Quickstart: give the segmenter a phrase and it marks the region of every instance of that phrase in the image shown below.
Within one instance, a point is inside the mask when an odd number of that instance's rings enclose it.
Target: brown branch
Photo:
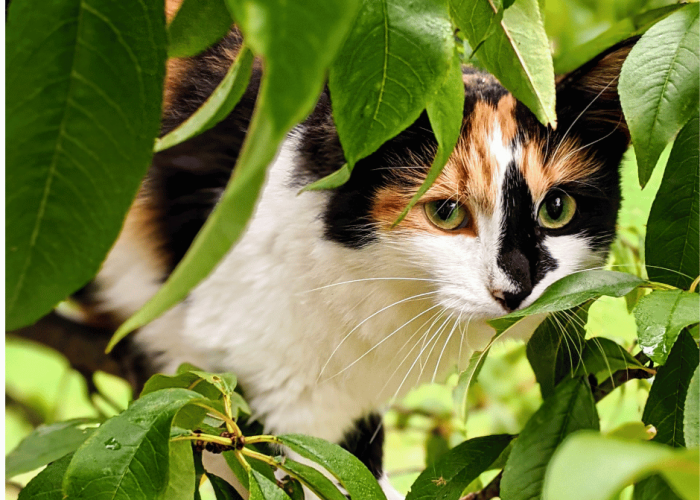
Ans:
[[[609,378],[599,384],[592,375],[589,379],[592,387],[594,400],[597,403],[609,394],[616,388],[625,383],[631,380],[638,379],[649,379],[655,374],[646,370],[638,369],[624,369],[616,372]],[[635,357],[643,366],[651,361],[643,352],[639,352]]]

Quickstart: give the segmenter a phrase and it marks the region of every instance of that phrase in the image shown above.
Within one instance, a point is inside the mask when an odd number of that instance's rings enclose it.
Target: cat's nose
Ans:
[[[525,298],[529,295],[529,291],[525,290],[517,292],[518,293],[505,292],[501,290],[493,290],[491,293],[495,300],[501,305],[509,312],[516,310]]]

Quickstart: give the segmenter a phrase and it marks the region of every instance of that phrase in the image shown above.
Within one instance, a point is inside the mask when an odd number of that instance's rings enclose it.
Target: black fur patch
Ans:
[[[353,428],[345,434],[343,441],[339,444],[345,449],[353,454],[365,465],[376,478],[380,478],[384,470],[382,470],[384,431],[382,425],[382,420],[380,415],[376,413],[372,413],[367,416],[356,421]]]
[[[519,169],[513,162],[507,168],[503,185],[504,207],[502,226],[502,243],[496,263],[519,288],[513,292],[504,292],[505,305],[512,310],[516,309],[525,298],[529,295],[536,284],[550,271],[557,267],[555,261],[542,245],[542,241],[546,235],[538,225],[533,216],[535,209],[528,186]]]

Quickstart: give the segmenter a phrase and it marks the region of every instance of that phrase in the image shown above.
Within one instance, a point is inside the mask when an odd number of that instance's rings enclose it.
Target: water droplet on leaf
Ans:
[[[111,438],[105,442],[105,448],[109,450],[118,450],[121,448],[121,444],[114,438]]]

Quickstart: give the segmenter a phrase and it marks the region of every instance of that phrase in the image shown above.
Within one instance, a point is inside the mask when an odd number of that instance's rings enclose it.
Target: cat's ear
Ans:
[[[638,36],[620,43],[607,50],[576,70],[559,78],[557,85],[557,98],[558,133],[577,136],[586,144],[595,144],[597,150],[605,150],[607,155],[616,151],[620,157],[628,145],[630,137],[621,107],[617,88],[622,65],[638,38]]]

